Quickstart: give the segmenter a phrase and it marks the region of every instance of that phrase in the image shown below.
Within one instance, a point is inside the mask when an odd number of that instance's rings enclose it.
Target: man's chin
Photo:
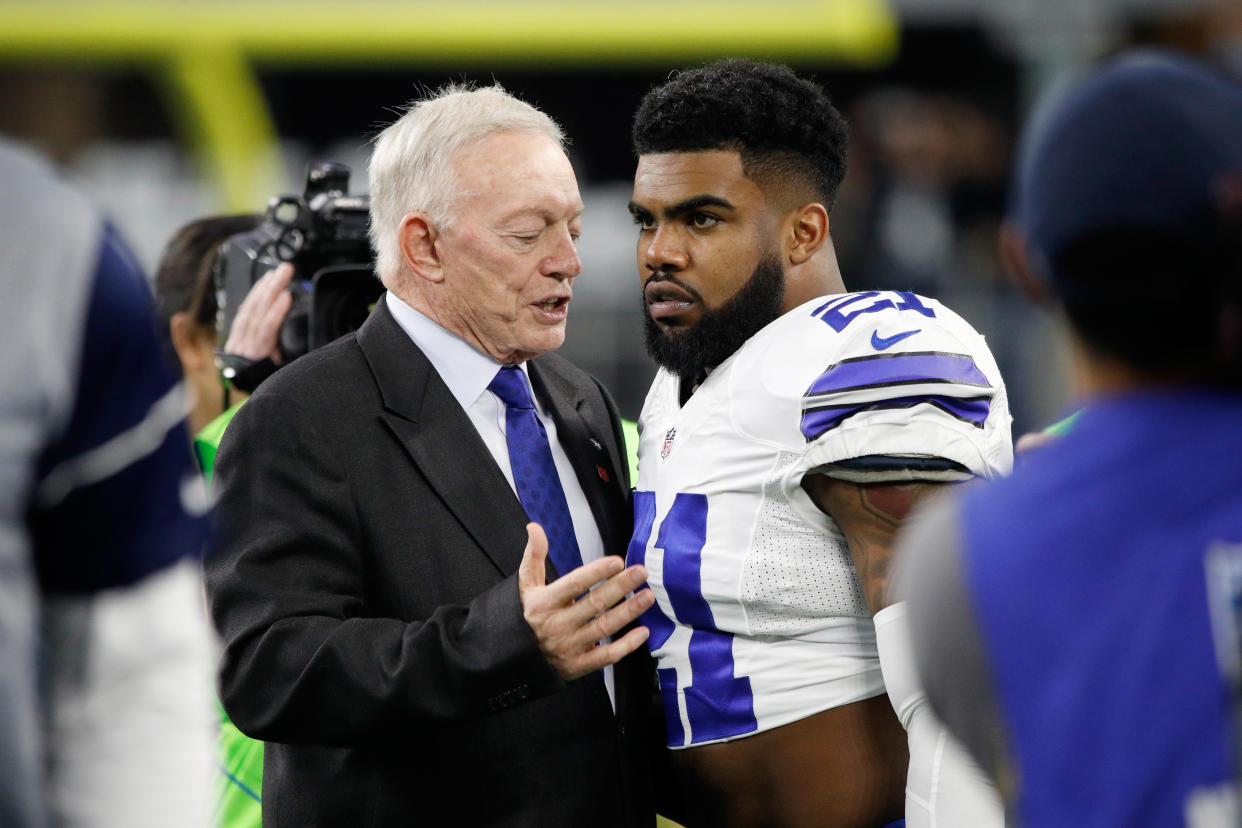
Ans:
[[[675,325],[661,322],[653,319],[650,323],[658,334],[660,341],[668,343],[678,341],[692,335],[695,326],[686,324]]]
[[[713,309],[702,308],[682,326],[672,326],[672,314],[665,320],[655,320],[644,304],[644,334],[648,353],[658,365],[682,377],[697,377],[727,359],[755,333],[780,315],[784,290],[783,273],[779,258],[770,255],[762,260],[745,284],[725,304]]]
[[[693,337],[696,328],[692,326],[673,327],[660,324],[649,315],[644,315],[645,342],[648,355],[661,367],[675,374],[681,375],[698,372],[699,368],[698,348],[694,348]]]
[[[554,329],[545,329],[536,335],[525,337],[520,341],[491,355],[503,364],[514,364],[529,360],[558,349],[563,345],[565,338],[564,326]]]

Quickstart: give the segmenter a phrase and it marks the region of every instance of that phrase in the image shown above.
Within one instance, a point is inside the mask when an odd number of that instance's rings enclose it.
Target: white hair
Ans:
[[[412,211],[425,211],[440,228],[451,226],[456,182],[451,160],[460,149],[498,132],[515,130],[544,134],[564,148],[563,130],[547,115],[495,85],[478,89],[463,84],[449,84],[423,99],[412,102],[402,116],[377,137],[369,166],[370,206],[370,240],[376,255],[377,273],[388,287],[398,278],[402,267],[397,230],[403,217]]]

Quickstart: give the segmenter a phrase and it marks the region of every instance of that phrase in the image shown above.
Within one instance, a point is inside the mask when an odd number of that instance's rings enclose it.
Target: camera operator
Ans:
[[[213,470],[215,450],[228,423],[249,394],[224,378],[219,370],[219,310],[215,280],[220,248],[232,237],[254,231],[263,217],[244,214],[215,216],[196,220],[180,228],[167,243],[157,266],[155,284],[158,318],[166,349],[184,375],[192,398],[187,421],[194,436],[194,452],[201,471],[210,479]],[[264,744],[240,733],[217,704],[219,714],[218,759],[214,811],[217,828],[257,828],[261,823],[261,786]],[[293,301],[287,289],[294,272],[292,264],[283,263],[260,278],[242,301],[222,352],[255,362],[270,359],[275,366],[284,361],[278,346],[278,333]]]
[[[346,165],[320,160],[308,168],[303,194],[273,197],[262,222],[249,231],[229,237],[221,246],[214,265],[214,284],[219,297],[219,328],[228,334],[228,341],[218,360],[231,384],[244,391],[251,391],[276,368],[359,328],[384,290],[375,275],[369,238],[369,197],[347,195],[350,171]]]
[[[157,268],[155,283],[160,327],[171,364],[179,365],[193,397],[188,416],[198,465],[209,481],[213,473],[215,453],[226,427],[251,392],[274,371],[306,351],[357,326],[381,288],[371,274],[371,251],[365,234],[367,199],[345,195],[350,170],[343,165],[323,161],[310,166],[303,196],[276,196],[265,215],[220,215],[196,220],[180,228],[167,243]],[[257,828],[260,824],[263,743],[243,735],[221,709],[215,815],[220,828]],[[306,272],[305,282],[294,282],[295,268]]]
[[[220,350],[219,307],[215,280],[222,246],[231,238],[254,231],[260,224],[262,216],[244,214],[216,216],[196,220],[180,228],[167,243],[156,270],[155,288],[159,321],[170,359],[180,366],[192,395],[188,424],[195,439],[195,454],[201,469],[210,478],[216,446],[229,420],[254,386],[244,382],[240,385],[220,373],[222,360],[234,366],[270,360],[271,371],[283,362],[278,343],[279,332],[293,301],[288,289],[295,270],[286,262],[265,273],[246,294],[237,311],[227,340]]]

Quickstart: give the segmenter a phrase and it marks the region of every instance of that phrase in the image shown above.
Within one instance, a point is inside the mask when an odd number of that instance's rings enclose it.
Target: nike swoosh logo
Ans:
[[[878,331],[874,331],[871,336],[871,344],[874,349],[879,350],[884,350],[903,340],[920,332],[922,329],[916,329],[899,333],[889,337],[880,337]]]

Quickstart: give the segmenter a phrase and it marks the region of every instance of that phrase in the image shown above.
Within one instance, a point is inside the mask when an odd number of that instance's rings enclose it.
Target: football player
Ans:
[[[669,738],[691,825],[878,826],[902,817],[907,775],[907,726],[912,754],[905,811],[910,824],[999,825],[995,794],[933,719],[918,718],[922,696],[913,680],[901,606],[886,605],[890,540],[912,503],[940,485],[1008,472],[1012,456],[1007,396],[995,363],[979,333],[939,302],[904,292],[846,293],[829,236],[829,211],[845,170],[847,125],[821,89],[783,66],[731,60],[680,73],[644,97],[632,131],[638,160],[630,211],[638,227],[637,261],[643,292],[647,348],[661,367],[643,406],[631,563],[645,563],[658,602],[643,617],[658,664]]]

